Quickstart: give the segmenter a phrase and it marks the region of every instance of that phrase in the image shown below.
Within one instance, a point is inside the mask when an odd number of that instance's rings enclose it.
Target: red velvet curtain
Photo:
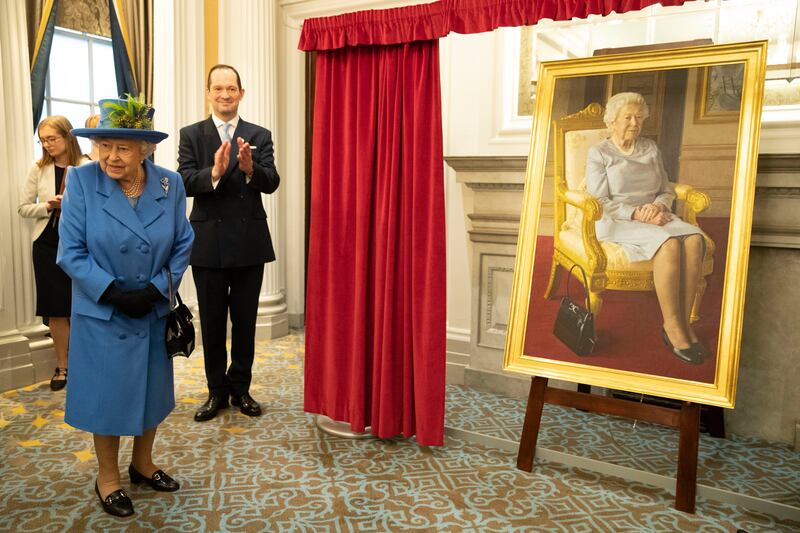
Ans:
[[[446,305],[445,242],[442,136],[438,41],[420,41],[390,46],[344,48],[317,55],[306,323],[305,410],[349,422],[355,432],[370,426],[372,433],[382,438],[415,435],[421,445],[443,444]]]
[[[591,15],[607,15],[613,12],[620,13],[639,10],[658,3],[665,6],[682,5],[686,0],[441,0],[433,3],[383,10],[368,10],[342,15],[309,19],[305,20],[298,48],[305,51],[321,51],[361,45],[384,45],[436,39],[453,32],[466,34],[490,31],[500,27],[535,25],[540,19],[567,20],[574,18],[585,18]]]

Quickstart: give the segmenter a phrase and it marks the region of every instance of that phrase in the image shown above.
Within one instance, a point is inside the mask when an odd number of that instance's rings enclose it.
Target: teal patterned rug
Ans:
[[[302,408],[303,337],[300,331],[278,340],[258,343],[252,394],[262,405],[264,415],[253,420],[230,408],[214,420],[201,424],[192,421],[193,411],[205,400],[206,392],[200,348],[189,360],[176,361],[176,409],[160,428],[156,442],[156,462],[183,484],[177,493],[158,493],[122,482],[134,502],[136,515],[121,520],[104,514],[92,490],[96,467],[90,436],[63,423],[64,393],[52,393],[45,382],[0,395],[0,532],[59,531],[220,531],[320,532],[447,531],[606,532],[679,531],[725,532],[800,531],[800,523],[784,521],[729,505],[699,499],[695,516],[672,510],[672,497],[667,491],[553,463],[538,462],[532,474],[516,470],[514,454],[449,437],[442,448],[421,447],[412,440],[345,440],[321,433]],[[458,387],[448,387],[448,425],[480,425],[482,418],[520,417],[519,402]],[[669,470],[669,457],[660,457],[655,444],[650,457],[628,457],[627,461],[656,465],[656,469]],[[119,462],[124,472],[130,457],[131,438],[124,438]],[[580,426],[550,437],[569,447],[570,439],[590,443],[570,434]],[[781,465],[767,462],[761,465],[769,479]],[[572,414],[548,412],[548,421]],[[601,444],[606,437],[592,437]]]

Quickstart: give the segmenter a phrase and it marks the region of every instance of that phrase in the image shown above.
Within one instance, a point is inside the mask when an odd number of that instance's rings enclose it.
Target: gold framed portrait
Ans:
[[[738,367],[767,51],[767,41],[630,53],[541,63],[512,290],[503,369],[538,376],[724,407],[734,407]],[[712,109],[707,105],[710,72],[740,73],[736,108],[726,100]],[[625,78],[635,80],[636,92],[618,85]],[[715,117],[709,121],[696,120],[701,112]],[[646,98],[640,93],[659,94],[660,98]]]

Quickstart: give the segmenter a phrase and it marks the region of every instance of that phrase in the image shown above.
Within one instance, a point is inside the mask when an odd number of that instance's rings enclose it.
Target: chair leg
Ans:
[[[590,304],[591,310],[594,315],[595,319],[597,318],[602,308],[603,301],[600,295],[600,292],[590,292]]]
[[[554,258],[551,265],[551,270],[548,284],[544,294],[544,299],[550,299],[555,288],[558,287],[561,275],[561,268]]]
[[[700,279],[690,315],[690,323],[697,322],[700,318],[700,312],[701,304],[705,291],[707,287],[707,282],[704,276],[703,278]]]

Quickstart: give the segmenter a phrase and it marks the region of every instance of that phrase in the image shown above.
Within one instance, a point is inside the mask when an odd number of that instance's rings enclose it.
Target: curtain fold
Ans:
[[[298,48],[305,51],[316,51],[337,49],[347,46],[370,45],[386,45],[444,37],[451,32],[466,34],[491,31],[497,28],[533,25],[543,18],[558,20],[568,20],[572,18],[585,18],[590,15],[605,15],[643,9],[655,4],[667,6],[681,5],[688,0],[447,0],[441,0],[434,3],[382,10],[368,10],[341,15],[308,19],[304,23]]]
[[[133,95],[143,93],[147,102],[152,98],[153,82],[153,0],[108,0],[111,17],[111,33],[117,86],[119,94],[129,93]]]
[[[46,0],[42,3],[28,4],[29,27],[31,18],[39,14],[38,26],[31,50],[31,86],[33,126],[35,131],[42,113],[44,101],[45,88],[49,62],[49,58],[53,37],[58,6],[58,0]]]
[[[445,284],[445,237],[442,136],[438,41],[419,41],[395,46],[350,48],[321,53],[317,57],[312,163],[311,211],[306,315],[305,410],[349,422],[355,432],[369,427],[380,438],[415,435],[421,445],[443,444],[446,303]]]

